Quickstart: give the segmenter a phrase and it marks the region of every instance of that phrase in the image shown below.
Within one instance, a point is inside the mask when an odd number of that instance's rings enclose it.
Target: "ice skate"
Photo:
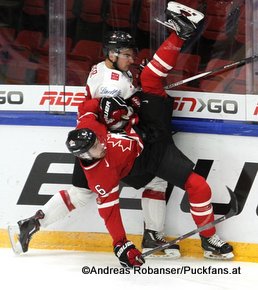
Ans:
[[[207,258],[212,259],[225,260],[232,259],[234,256],[233,251],[233,247],[226,242],[222,240],[217,236],[219,235],[214,234],[214,235],[208,238],[207,238],[200,236],[201,238],[201,245],[204,251],[204,257]]]
[[[142,242],[142,251],[143,253],[148,251],[151,250],[156,247],[164,244],[167,243],[162,234],[161,234],[156,231],[145,229],[144,234]],[[172,245],[168,248],[153,254],[152,254],[147,257],[156,257],[169,258],[176,259],[180,257],[181,256],[179,248],[179,245],[175,244],[176,245]]]
[[[29,243],[34,233],[35,234],[38,230],[39,232],[40,226],[39,219],[41,219],[44,217],[44,213],[40,210],[38,211],[37,211],[35,215],[27,219],[22,220],[18,221],[18,225],[14,226],[9,226],[8,229],[9,236],[13,250],[16,254],[19,254],[27,252],[28,250]]]
[[[166,12],[166,16],[167,20],[163,21],[155,17],[155,21],[169,28],[173,29],[180,38],[184,40],[192,36],[192,35],[195,31],[199,22],[204,18],[204,14],[192,8],[186,6],[182,4],[176,2],[170,1],[167,6]]]

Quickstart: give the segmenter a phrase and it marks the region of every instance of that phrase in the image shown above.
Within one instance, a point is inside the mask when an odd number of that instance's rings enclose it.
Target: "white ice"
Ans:
[[[16,256],[11,249],[0,249],[0,265],[1,285],[1,289],[41,290],[58,289],[67,290],[84,289],[88,290],[103,289],[136,290],[140,289],[157,290],[173,289],[177,290],[186,289],[196,289],[200,290],[205,289],[257,289],[258,281],[258,263],[252,263],[232,261],[219,261],[189,258],[185,257],[177,260],[161,259],[148,259],[144,266],[144,271],[165,268],[169,270],[173,268],[178,269],[184,266],[195,271],[203,271],[203,269],[212,269],[217,272],[220,267],[229,271],[236,269],[237,274],[195,274],[191,273],[183,274],[157,274],[133,273],[131,270],[130,274],[82,274],[82,267],[87,266],[91,269],[115,269],[119,272],[121,269],[115,256],[111,253],[85,252],[62,251],[52,250],[29,250],[29,252],[20,256]]]

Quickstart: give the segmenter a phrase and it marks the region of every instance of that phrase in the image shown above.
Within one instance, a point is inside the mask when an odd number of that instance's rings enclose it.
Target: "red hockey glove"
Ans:
[[[115,245],[114,250],[115,255],[116,255],[120,262],[120,264],[124,267],[130,267],[130,268],[142,266],[145,262],[145,260],[141,257],[141,253],[135,246],[131,241],[124,240],[124,241],[119,242]]]
[[[123,127],[129,121],[130,117],[133,113],[131,108],[128,107],[125,101],[125,100],[120,97],[114,97],[112,98],[101,98],[99,105],[100,107],[100,117],[102,121],[106,124],[108,128],[113,129],[119,129]]]

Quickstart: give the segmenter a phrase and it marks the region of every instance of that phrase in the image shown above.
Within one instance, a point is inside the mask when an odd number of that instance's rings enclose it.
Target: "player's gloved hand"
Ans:
[[[136,92],[128,99],[126,101],[129,107],[132,107],[134,112],[137,113],[138,113],[139,110],[141,106],[141,104],[142,100],[141,102],[142,97],[141,95],[143,94],[142,91],[138,91]]]
[[[132,108],[128,107],[128,106],[124,99],[120,97],[115,97],[111,98],[103,97],[105,98],[101,98],[99,105],[100,109],[100,116],[102,121],[106,124],[108,128],[113,129],[119,129],[123,127],[129,121],[130,117],[133,113],[133,112]]]
[[[138,110],[140,108],[141,104],[141,100],[139,96],[140,95],[134,94],[130,99],[130,103],[133,109]]]
[[[121,265],[124,267],[130,267],[130,268],[142,266],[145,262],[145,260],[141,257],[141,253],[135,246],[131,241],[125,240],[120,242],[119,242],[115,245],[114,250],[115,255],[116,255],[119,260]]]

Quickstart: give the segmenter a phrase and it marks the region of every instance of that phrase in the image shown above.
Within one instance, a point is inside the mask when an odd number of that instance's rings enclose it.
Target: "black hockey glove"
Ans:
[[[136,115],[139,111],[142,105],[142,96],[145,94],[141,91],[138,91],[134,93],[131,97],[126,100],[128,106],[131,107],[132,107],[133,110]]]
[[[125,126],[133,112],[132,111],[127,105],[124,99],[120,97],[115,97],[111,98],[103,97],[105,98],[101,98],[99,106],[100,106],[100,117],[102,121],[106,124],[109,129],[120,129],[124,126]]]
[[[141,253],[135,246],[131,241],[125,240],[120,242],[119,242],[115,245],[114,250],[115,255],[116,255],[119,260],[121,265],[124,267],[130,267],[130,268],[142,266],[145,262],[145,260],[141,257]]]

